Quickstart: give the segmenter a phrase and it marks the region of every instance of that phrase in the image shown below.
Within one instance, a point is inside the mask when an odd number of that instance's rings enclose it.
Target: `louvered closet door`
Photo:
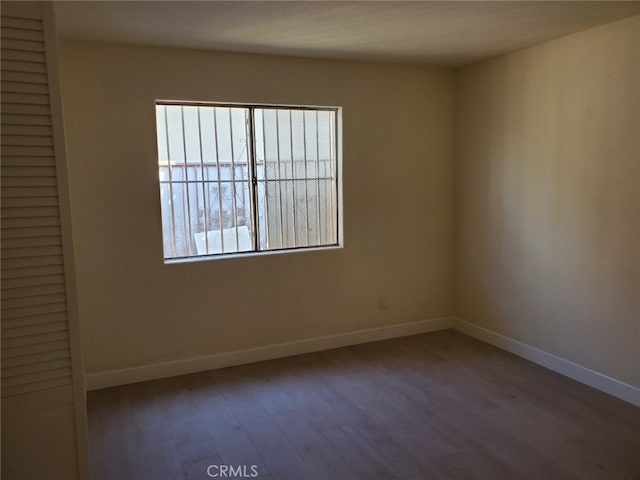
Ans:
[[[1,28],[2,44],[1,140],[2,262],[2,340],[2,397],[17,395],[72,383],[60,219],[44,38],[42,20],[12,17],[3,15]]]
[[[71,440],[62,437],[59,442],[67,442],[63,455],[76,462],[69,466],[69,478],[77,478],[76,445],[72,362],[62,228],[52,109],[47,53],[45,8],[39,2],[23,3],[3,2],[1,20],[1,250],[1,389],[3,417],[3,478],[26,478],[30,467],[46,460],[38,457],[38,439],[26,436],[34,424],[50,421],[50,430],[59,429],[58,436],[72,436]],[[67,465],[59,464],[59,471],[66,471]],[[43,444],[40,449],[45,456],[47,447]],[[21,456],[28,456],[22,461],[15,459]],[[32,448],[32,452],[22,452],[26,448]],[[46,476],[47,469],[39,472]]]

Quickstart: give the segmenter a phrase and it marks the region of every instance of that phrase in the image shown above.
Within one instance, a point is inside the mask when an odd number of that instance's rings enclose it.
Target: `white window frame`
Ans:
[[[163,247],[163,260],[165,264],[176,264],[203,261],[255,256],[339,249],[344,247],[342,172],[342,107],[336,106],[324,106],[277,104],[243,103],[172,100],[163,100],[157,99],[153,107],[162,106],[179,106],[192,107],[196,106],[211,107],[244,108],[250,111],[251,126],[249,127],[251,148],[248,156],[249,160],[251,201],[252,213],[251,217],[253,249],[249,251],[214,253],[176,257],[165,257]],[[259,222],[256,212],[258,201],[256,192],[257,188],[256,161],[256,144],[254,120],[254,109],[260,109],[312,111],[329,111],[335,114],[335,129],[333,135],[335,154],[335,203],[334,208],[336,235],[336,242],[329,244],[319,244],[291,247],[260,249],[259,240]],[[158,146],[158,132],[156,127],[156,166],[160,157]],[[159,195],[162,182],[158,181]],[[164,244],[165,240],[164,233],[160,232]],[[201,180],[203,185],[208,181]],[[188,163],[185,157],[185,165]]]

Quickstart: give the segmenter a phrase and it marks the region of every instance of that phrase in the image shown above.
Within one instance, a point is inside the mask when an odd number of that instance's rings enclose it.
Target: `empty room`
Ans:
[[[1,479],[6,480],[203,480],[215,478],[277,480],[640,479],[640,1],[143,1],[8,1],[1,4],[1,385]]]

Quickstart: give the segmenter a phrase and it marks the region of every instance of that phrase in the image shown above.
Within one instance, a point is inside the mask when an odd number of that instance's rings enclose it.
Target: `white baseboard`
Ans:
[[[454,321],[450,316],[392,325],[345,333],[259,347],[250,349],[228,352],[142,366],[87,374],[85,380],[87,391],[114,386],[186,374],[267,360],[364,343],[452,328]]]
[[[640,407],[640,388],[636,387],[539,349],[521,342],[460,319],[455,318],[452,327],[459,331],[531,361],[544,367],[587,385]]]
[[[430,319],[296,341],[270,345],[254,348],[129,368],[87,374],[85,377],[86,389],[91,390],[227,367],[358,344],[452,328],[531,361],[551,370],[640,407],[640,388],[631,385],[516,340],[460,319],[451,317]]]

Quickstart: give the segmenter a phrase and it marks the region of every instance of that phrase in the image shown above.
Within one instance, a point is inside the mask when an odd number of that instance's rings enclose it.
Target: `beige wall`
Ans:
[[[452,70],[376,64],[214,53],[201,51],[61,41],[60,59],[68,152],[77,272],[85,367],[88,373],[150,364],[446,315],[452,312],[453,125],[455,81]],[[158,99],[333,105],[344,107],[344,193],[345,249],[241,258],[172,265],[163,265],[153,102]],[[389,310],[378,311],[378,294],[388,297]]]
[[[77,418],[73,403],[50,405],[54,402],[49,399],[39,403],[50,403],[45,407],[36,408],[23,398],[14,397],[7,409],[3,403],[2,424],[2,480],[28,480],[42,478],[71,480],[75,479],[86,480],[84,476],[78,473],[78,453],[76,441],[76,424]],[[22,405],[13,408],[19,401]],[[16,410],[23,410],[23,412],[16,414]],[[11,413],[4,412],[11,408]]]
[[[461,70],[458,77],[455,251],[455,309],[458,317],[516,339],[631,384],[640,386],[640,52],[640,16],[576,34]]]

